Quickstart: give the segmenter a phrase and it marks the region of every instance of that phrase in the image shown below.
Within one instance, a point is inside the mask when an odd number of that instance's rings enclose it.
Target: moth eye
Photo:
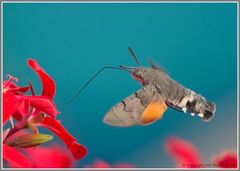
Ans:
[[[142,79],[142,75],[137,72],[136,72],[132,74],[135,79]]]
[[[146,84],[144,77],[142,72],[138,71],[131,73],[131,76],[137,81],[141,84],[144,85]]]

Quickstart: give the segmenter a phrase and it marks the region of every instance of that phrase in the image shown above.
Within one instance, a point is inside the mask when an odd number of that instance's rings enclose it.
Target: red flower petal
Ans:
[[[18,88],[18,86],[12,82],[14,81],[18,82],[18,79],[17,78],[12,76],[8,74],[7,73],[8,80],[4,81],[3,83],[3,87],[4,89],[9,88],[7,89],[11,88],[9,89],[14,88]]]
[[[17,106],[18,100],[15,96],[11,91],[6,91],[8,92],[3,93],[3,124],[5,124],[5,123],[9,118],[10,117],[11,117],[16,110]]]
[[[87,154],[87,150],[84,146],[80,144],[75,141],[70,145],[68,145],[68,147],[74,157],[74,158],[78,160],[82,158]]]
[[[44,127],[55,133],[66,145],[71,152],[75,159],[79,160],[80,159],[84,157],[87,153],[87,149],[83,146],[82,145],[77,143],[75,138],[69,133],[67,131],[58,121],[53,118],[49,117],[45,117],[44,119],[39,125]]]
[[[89,165],[86,165],[85,168],[111,168],[111,166],[107,163],[104,161],[100,160],[96,160],[93,164]]]
[[[26,93],[28,91],[29,87],[30,86],[20,87],[19,87],[15,84],[11,82],[9,84],[9,81],[4,81],[3,83],[4,91],[6,92],[7,91],[11,91],[15,93]]]
[[[53,117],[55,117],[58,113],[58,112],[54,104],[51,99],[47,98],[49,97],[39,96],[22,96],[27,100],[29,100],[30,104],[30,106],[34,107],[35,108],[37,109],[35,110],[41,111],[52,116]]]
[[[7,88],[13,89],[14,88],[18,88],[18,86],[14,83],[11,82],[11,80],[5,80],[3,83],[3,87],[4,89]]]
[[[28,100],[25,96],[19,95],[14,96],[18,99],[18,103],[17,106],[18,104],[16,111],[23,116],[24,116],[29,113],[29,109],[30,103],[29,98]]]
[[[20,119],[21,121],[22,116],[25,116],[29,111],[29,99],[22,95],[15,95],[11,90],[4,93],[3,94],[3,123],[4,123],[12,116],[19,121]]]
[[[11,166],[11,167],[24,168],[29,168],[31,167],[31,163],[30,162],[26,157],[27,156],[25,156],[14,148],[8,146],[4,144],[3,145],[3,159],[7,161]]]
[[[30,59],[28,59],[28,64],[37,74],[41,80],[42,84],[42,96],[46,96],[50,98],[51,100],[54,96],[55,92],[56,89],[54,80],[39,66],[36,60]]]
[[[72,157],[64,148],[59,145],[55,144],[51,144],[50,146],[39,146],[35,148],[31,148],[27,149],[27,153],[31,161],[34,168],[66,168],[73,167],[74,165],[74,161]]]
[[[102,160],[96,160],[93,164],[87,165],[86,164],[85,168],[134,168],[134,166],[130,164],[124,163],[120,163],[112,166],[106,162]]]
[[[18,99],[18,102],[16,110],[13,115],[14,118],[18,121],[19,121],[23,118],[22,117],[26,116],[29,112],[29,108],[30,104],[29,100],[25,98],[26,97],[19,95],[14,96]]]
[[[235,152],[229,151],[223,151],[225,152],[221,152],[220,155],[219,154],[216,158],[215,156],[214,162],[218,167],[225,168],[237,168],[237,154]]]
[[[114,164],[114,168],[134,168],[135,166],[131,164],[125,163],[120,163],[115,165]]]
[[[202,167],[201,166],[201,158],[197,149],[194,145],[189,142],[188,141],[173,137],[172,138],[168,138],[166,142],[165,143],[165,148],[168,154],[175,160],[177,167],[194,168]]]
[[[19,93],[25,93],[29,90],[29,86],[27,86],[23,87],[13,88],[10,90],[13,91],[13,92],[18,94]]]

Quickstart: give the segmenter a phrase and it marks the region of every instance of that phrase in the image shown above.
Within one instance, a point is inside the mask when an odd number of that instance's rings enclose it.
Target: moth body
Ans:
[[[174,80],[167,75],[164,71],[151,61],[151,68],[142,67],[139,63],[133,51],[129,48],[130,52],[138,65],[138,68],[130,67],[120,66],[121,69],[126,70],[130,73],[133,78],[140,83],[143,87],[134,93],[111,108],[107,113],[104,118],[104,122],[111,125],[124,127],[128,126],[139,125],[143,125],[150,124],[162,118],[162,117],[168,106],[176,110],[180,111],[184,113],[188,113],[192,116],[199,116],[204,121],[208,121],[212,119],[216,110],[216,106],[214,103],[210,102],[203,96],[185,87]]]
[[[143,86],[150,84],[155,87],[157,92],[161,95],[162,99],[166,102],[167,105],[173,108],[178,110],[182,110],[185,114],[187,112],[191,114],[191,115],[196,114],[204,120],[202,121],[208,121],[212,118],[213,118],[216,107],[214,103],[208,101],[201,95],[185,87],[174,80],[167,75],[163,70],[156,68],[151,68],[139,67],[138,70],[132,73],[134,78],[137,78],[137,80],[143,80],[138,82],[143,83]]]

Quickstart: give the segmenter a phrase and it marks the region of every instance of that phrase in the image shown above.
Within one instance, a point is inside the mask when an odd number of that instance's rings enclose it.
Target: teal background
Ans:
[[[237,39],[237,3],[119,3],[10,3],[3,3],[3,75],[10,74],[17,77],[20,85],[26,85],[31,80],[37,92],[41,93],[41,85],[36,75],[27,67],[27,58],[35,58],[39,63],[55,80],[57,87],[57,92],[54,100],[61,114],[57,117],[62,123],[78,140],[82,144],[88,148],[89,153],[84,159],[77,163],[77,168],[91,163],[96,159],[102,159],[111,164],[122,162],[130,163],[138,167],[175,167],[174,162],[164,151],[164,141],[170,136],[176,136],[190,141],[198,147],[204,161],[209,162],[212,157],[225,149],[237,150]],[[149,66],[147,60],[152,59],[165,69],[170,76],[182,84],[203,95],[217,104],[216,118],[207,123],[202,122],[199,118],[177,112],[169,108],[165,114],[163,119],[149,126],[138,126],[126,128],[111,127],[103,123],[102,119],[109,108],[140,88],[139,84],[124,72],[113,70],[105,71],[94,80],[80,95],[75,101],[64,108],[63,104],[98,70],[107,65],[117,66],[121,64],[125,65],[136,66],[127,49],[128,45],[133,48],[142,65]]]

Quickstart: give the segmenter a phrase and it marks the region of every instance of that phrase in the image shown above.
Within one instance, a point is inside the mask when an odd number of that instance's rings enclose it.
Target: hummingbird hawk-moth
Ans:
[[[205,97],[185,87],[174,80],[155,64],[151,61],[151,68],[141,66],[136,57],[136,56],[130,47],[129,50],[139,67],[132,67],[118,66],[123,70],[125,70],[129,72],[133,78],[142,84],[142,88],[132,94],[128,97],[111,108],[106,114],[104,118],[104,122],[109,125],[125,127],[129,126],[150,124],[162,118],[163,114],[167,109],[168,106],[176,110],[181,111],[185,113],[190,113],[192,116],[197,115],[202,118],[203,121],[208,121],[212,119],[216,110],[216,105],[212,102],[207,101]]]

